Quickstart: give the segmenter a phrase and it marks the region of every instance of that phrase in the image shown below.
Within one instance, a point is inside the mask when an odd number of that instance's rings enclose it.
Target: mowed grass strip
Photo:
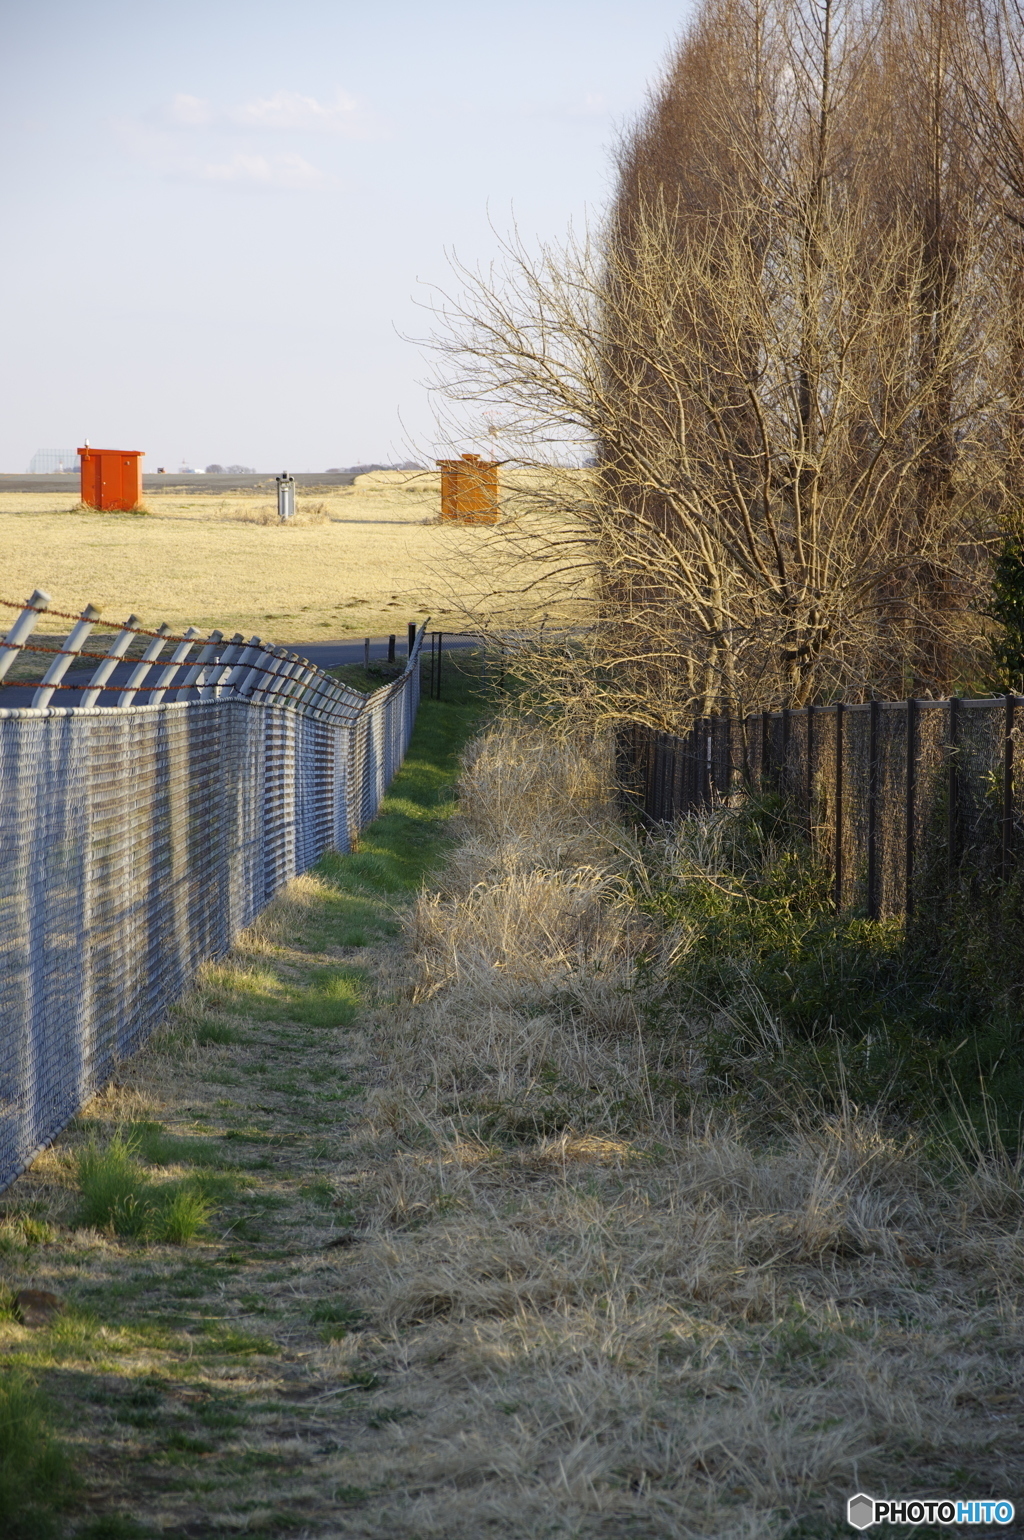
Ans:
[[[344,1479],[340,1453],[354,1436],[372,1437],[402,1415],[375,1404],[387,1392],[377,1339],[345,1292],[342,1274],[360,1225],[360,1191],[367,1154],[354,1132],[362,1096],[375,1071],[364,1029],[403,986],[402,912],[446,847],[459,752],[484,710],[480,660],[463,656],[447,675],[445,703],[424,700],[408,756],[379,813],[352,855],[328,855],[275,902],[229,957],[209,966],[166,1027],[0,1202],[0,1531],[7,1540],[131,1540],[131,1536],[318,1532],[374,1496]],[[56,1305],[17,1304],[24,1289],[55,1297]]]

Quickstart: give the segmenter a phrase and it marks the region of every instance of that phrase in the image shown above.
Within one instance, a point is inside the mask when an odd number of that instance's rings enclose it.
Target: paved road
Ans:
[[[364,641],[346,641],[284,644],[287,651],[297,653],[321,668],[331,668],[345,664],[362,663],[364,655]],[[53,707],[69,707],[80,703],[79,691],[85,689],[98,664],[93,662],[88,669],[70,670],[61,683],[75,686],[74,690],[63,689],[56,691],[49,704]],[[36,685],[5,685],[0,690],[0,709],[31,707]],[[134,659],[117,667],[111,677],[110,687],[102,692],[96,704],[102,706],[116,706],[118,690],[124,685],[138,660]],[[371,637],[371,661],[387,658],[388,637]],[[474,647],[478,643],[472,638],[454,637],[444,642],[445,649]],[[406,640],[405,636],[398,638],[396,651],[399,661],[406,656]],[[135,699],[138,704],[144,704],[147,696],[142,691]],[[153,684],[156,674],[155,669],[148,679]],[[429,635],[425,652],[429,655]],[[164,699],[175,699],[174,693]]]
[[[248,475],[208,474],[143,474],[143,492],[172,488],[186,488],[199,494],[261,489],[276,491],[276,472]],[[78,472],[59,474],[0,474],[0,491],[23,492],[78,492],[80,484]],[[294,473],[294,479],[298,488],[348,486],[354,484],[355,472],[325,473]]]

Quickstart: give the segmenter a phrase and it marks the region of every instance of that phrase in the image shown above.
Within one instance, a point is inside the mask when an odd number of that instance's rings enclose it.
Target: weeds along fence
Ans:
[[[1015,769],[1024,718],[1024,696],[991,698],[833,704],[732,718],[699,719],[685,735],[671,735],[637,724],[621,730],[618,742],[618,778],[629,800],[654,822],[668,821],[726,801],[741,787],[760,787],[780,793],[803,824],[812,847],[831,866],[834,907],[859,911],[872,918],[912,914],[923,893],[939,891],[968,866],[983,880],[1008,880],[1020,862],[1024,822]]]
[[[46,651],[49,664],[28,705],[0,710],[0,1189],[7,1185],[147,1036],[204,961],[224,952],[289,879],[307,869],[328,849],[346,850],[374,813],[408,746],[419,702],[421,630],[413,639],[402,675],[367,697],[294,654],[252,638],[143,631],[132,616],[105,653],[87,651],[86,643],[99,613],[84,610],[61,645],[35,646],[31,634],[50,600],[36,591],[0,644],[0,680],[32,651]]]

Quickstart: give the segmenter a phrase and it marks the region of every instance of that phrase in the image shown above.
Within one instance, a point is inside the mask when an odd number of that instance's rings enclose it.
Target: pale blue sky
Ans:
[[[100,0],[7,2],[0,31],[3,58],[0,271],[3,313],[0,471],[23,471],[36,448],[93,444],[146,449],[146,466],[242,462],[264,469],[312,470],[436,449],[422,356],[397,334],[423,335],[422,285],[446,280],[446,246],[471,264],[488,259],[513,215],[526,239],[553,239],[608,199],[615,133],[636,114],[686,16],[687,0],[550,0],[353,3],[349,0]]]

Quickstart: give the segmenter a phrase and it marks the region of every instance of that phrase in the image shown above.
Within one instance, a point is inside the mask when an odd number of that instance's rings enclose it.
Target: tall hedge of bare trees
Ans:
[[[586,665],[608,712],[674,725],[691,712],[758,709],[845,696],[946,693],[978,670],[993,546],[1019,517],[1024,469],[1024,24],[1015,0],[704,0],[648,109],[620,150],[618,195],[601,238],[532,260],[518,247],[502,282],[486,277],[456,312],[450,387],[465,399],[502,401],[524,439],[580,439],[596,445],[597,468],[562,525],[551,508],[509,531],[516,557],[565,549],[564,569],[599,612]]]

